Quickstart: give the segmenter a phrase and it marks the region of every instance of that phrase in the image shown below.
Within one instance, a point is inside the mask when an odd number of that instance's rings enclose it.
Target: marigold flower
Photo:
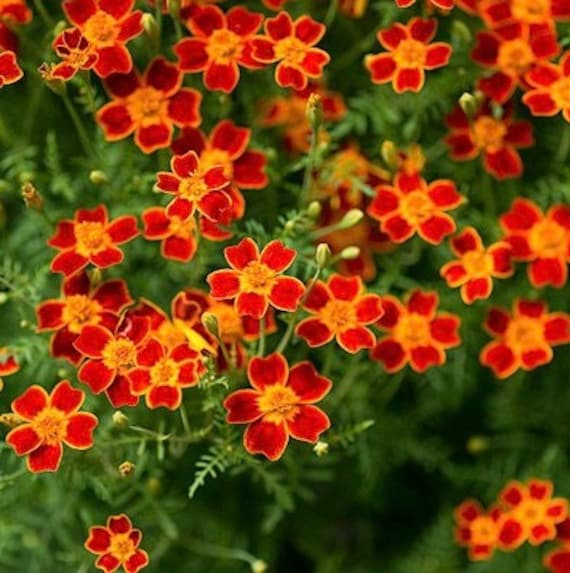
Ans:
[[[128,74],[114,74],[108,77],[104,83],[106,90],[113,99],[97,111],[96,119],[103,130],[107,141],[115,141],[123,139],[134,133],[136,145],[145,153],[151,153],[159,149],[168,147],[172,140],[174,127],[197,126],[201,123],[200,108],[202,97],[199,92],[191,88],[182,88],[183,75],[176,65],[161,57],[157,57],[150,63],[142,77],[134,70]]]
[[[342,14],[348,17],[353,18],[359,18],[363,17],[368,7],[368,0],[340,0],[339,5],[339,9]]]
[[[127,315],[113,332],[103,326],[97,325],[85,325],[74,343],[76,350],[86,357],[86,361],[82,364],[78,372],[78,379],[89,386],[90,390],[97,395],[104,392],[115,409],[124,406],[136,406],[140,398],[132,393],[127,375],[136,365],[136,359],[137,353],[147,338],[150,328],[150,322],[148,318]]]
[[[6,348],[0,347],[0,378],[11,375],[16,373],[20,370],[20,366],[15,358]]]
[[[378,41],[388,52],[366,56],[365,64],[371,74],[372,83],[381,84],[392,82],[393,88],[398,94],[406,91],[419,92],[423,87],[425,80],[425,70],[433,70],[447,65],[453,51],[449,44],[442,42],[431,43],[436,34],[438,24],[436,19],[412,18],[407,24],[395,23],[390,27],[379,31],[377,35]]]
[[[381,297],[375,294],[366,294],[362,281],[359,277],[343,277],[339,275],[332,275],[326,283],[319,280],[311,286],[303,306],[312,316],[304,319],[296,326],[296,334],[302,337],[310,347],[317,347],[326,344],[335,338],[338,344],[346,351],[350,353],[355,353],[364,348],[373,348],[376,339],[372,331],[365,326],[378,321],[383,313]]]
[[[496,242],[486,249],[477,230],[472,227],[467,227],[460,233],[451,239],[451,250],[458,259],[447,263],[441,268],[440,274],[451,288],[460,287],[461,298],[467,304],[472,304],[475,300],[489,298],[493,288],[493,278],[506,278],[512,275],[514,271],[511,261],[511,246],[505,242]]]
[[[179,137],[173,141],[172,150],[177,155],[183,155],[192,150],[199,156],[200,164],[205,168],[217,165],[223,166],[225,176],[237,187],[243,189],[260,189],[268,185],[268,178],[265,172],[267,158],[262,151],[248,149],[251,136],[251,128],[239,127],[229,119],[219,122],[212,130],[208,137],[201,131],[192,127],[183,128]]]
[[[3,51],[0,46],[0,88],[6,85],[12,84],[20,80],[24,74],[17,61],[15,53],[11,50]]]
[[[488,27],[492,28],[506,24],[510,24],[517,22],[531,26],[552,25],[553,21],[562,21],[570,19],[570,3],[563,1],[553,0],[479,0],[478,12]]]
[[[92,46],[77,28],[70,28],[60,33],[53,42],[53,47],[56,53],[63,61],[51,67],[49,73],[51,79],[59,79],[67,81],[74,77],[80,70],[89,70],[93,68],[97,62],[98,56]]]
[[[497,378],[505,379],[521,368],[527,372],[551,361],[553,357],[552,346],[570,343],[570,315],[560,312],[549,313],[545,302],[525,300],[520,299],[514,302],[512,315],[502,308],[492,308],[489,312],[483,325],[486,331],[496,339],[484,346],[480,356],[481,364],[490,367]]]
[[[27,456],[27,468],[34,473],[58,471],[63,454],[63,444],[75,449],[84,450],[93,446],[92,432],[98,424],[98,418],[90,413],[78,412],[85,399],[85,393],[73,388],[68,380],[64,380],[57,384],[49,395],[41,386],[33,385],[11,403],[12,412],[25,422],[11,430],[6,438],[6,443],[10,445],[18,456]]]
[[[455,4],[455,0],[428,0],[429,4],[433,6],[442,10],[446,10],[447,11],[452,9]],[[416,0],[395,0],[396,4],[399,8],[406,8],[411,6],[415,4]]]
[[[147,406],[151,409],[165,407],[171,410],[175,410],[179,408],[182,402],[182,389],[198,385],[199,377],[205,372],[200,353],[192,349],[186,344],[180,345],[169,351],[157,339],[151,338],[136,352],[136,368],[130,371],[128,375],[132,393],[138,396],[144,395]]]
[[[518,22],[504,25],[492,30],[478,31],[476,38],[476,44],[472,52],[471,57],[475,62],[492,71],[492,75],[479,79],[478,86],[490,99],[499,103],[504,103],[510,98],[527,71],[537,64],[549,60],[558,54],[560,50],[556,37],[555,31],[551,25],[529,26]]]
[[[528,267],[528,276],[532,285],[538,288],[548,285],[559,288],[566,284],[568,271],[567,264],[570,260],[570,207],[565,205],[558,205],[552,206],[545,215],[538,206],[530,200],[519,198],[514,201],[509,212],[503,215],[500,220],[501,226],[505,235],[504,240],[512,246],[513,259],[530,263]]]
[[[4,0],[0,6],[0,21],[12,24],[28,24],[32,19],[32,13],[27,4],[26,0]]]
[[[513,519],[521,525],[520,535],[516,543],[520,545],[527,540],[532,545],[537,546],[555,538],[557,532],[556,525],[564,521],[568,513],[568,501],[564,498],[553,498],[553,485],[551,481],[535,479],[530,479],[526,485],[514,480],[508,483],[499,496],[500,503],[508,513],[509,518]]]
[[[142,538],[142,532],[138,529],[134,528],[128,516],[124,514],[110,516],[107,520],[106,526],[94,526],[89,529],[89,536],[84,545],[86,550],[98,556],[94,566],[106,573],[115,573],[121,565],[125,573],[137,573],[148,565],[149,559],[147,552],[139,548]]]
[[[54,258],[50,266],[51,272],[62,273],[67,276],[85,268],[90,263],[99,268],[106,268],[121,263],[124,258],[122,251],[116,246],[130,241],[139,234],[136,217],[132,216],[123,216],[109,221],[107,208],[102,204],[91,210],[85,209],[78,209],[73,220],[63,220],[58,222],[56,232],[48,241],[48,245],[61,251]]]
[[[90,43],[98,59],[93,68],[98,77],[105,78],[115,73],[129,73],[133,67],[132,59],[126,45],[130,40],[140,35],[143,31],[142,22],[142,12],[138,10],[132,12],[136,0],[67,0],[62,3],[62,7],[69,21],[80,30],[83,37]]]
[[[455,510],[454,515],[456,523],[456,528],[454,534],[456,542],[461,546],[468,548],[468,552],[469,558],[473,561],[481,561],[491,559],[498,542],[500,531],[499,519],[501,515],[500,509],[496,507],[491,508],[490,512],[486,512],[476,500],[466,500]]]
[[[512,105],[508,104],[504,107],[502,117],[498,118],[492,113],[491,107],[487,101],[478,111],[471,120],[458,105],[445,119],[451,133],[444,140],[449,147],[452,158],[459,161],[466,161],[482,155],[485,170],[499,180],[520,177],[523,172],[523,163],[517,149],[529,147],[534,144],[532,125],[526,121],[518,121],[513,119],[513,110]]]
[[[225,399],[224,406],[227,411],[227,422],[231,424],[248,424],[244,437],[244,447],[251,454],[262,454],[272,461],[276,461],[283,455],[290,437],[311,443],[316,443],[320,435],[330,427],[330,422],[326,414],[314,404],[322,399],[331,389],[332,383],[329,379],[320,376],[312,364],[307,361],[296,364],[290,370],[286,358],[281,353],[274,353],[264,358],[258,357],[252,358],[248,366],[248,378],[253,389],[236,390]]]
[[[380,230],[388,235],[393,242],[401,243],[407,240],[416,233],[424,240],[432,244],[439,244],[447,236],[454,232],[456,228],[455,221],[446,212],[459,206],[463,201],[462,196],[457,192],[455,184],[450,180],[437,180],[428,184],[419,174],[407,175],[401,172],[396,175],[393,185],[381,185],[375,188],[376,194],[367,211],[370,216],[380,222]]]
[[[379,340],[371,352],[371,358],[383,363],[387,372],[391,373],[400,370],[408,363],[415,372],[424,372],[430,367],[443,365],[446,360],[446,350],[459,345],[461,341],[457,331],[461,322],[459,316],[448,313],[437,313],[439,298],[436,292],[417,290],[410,292],[405,305],[392,296],[382,297],[384,313],[376,325],[389,333]]]
[[[546,62],[536,66],[526,74],[525,80],[532,87],[522,98],[523,102],[528,106],[532,114],[536,116],[553,116],[561,111],[565,120],[570,122],[570,98],[569,94],[570,86],[570,52],[566,51],[562,57],[558,65]]]
[[[275,72],[275,81],[281,87],[291,87],[298,90],[302,90],[307,87],[309,79],[321,78],[323,69],[330,61],[330,57],[324,50],[314,47],[324,37],[326,26],[305,15],[293,21],[288,12],[280,12],[277,16],[266,20],[264,25],[265,36],[257,35],[251,40],[252,54],[253,59],[263,64],[269,64],[278,62]]]
[[[76,366],[80,361],[82,356],[73,345],[85,325],[101,325],[113,331],[119,321],[119,316],[122,311],[133,302],[129,294],[126,283],[122,280],[113,280],[105,282],[97,286],[92,286],[87,273],[79,272],[63,280],[60,299],[49,299],[39,304],[36,309],[37,325],[37,332],[54,332],[50,342],[50,354],[56,358],[64,358]]]
[[[251,12],[242,6],[233,7],[226,14],[217,6],[209,5],[204,7],[195,7],[192,12],[192,17],[186,22],[194,37],[182,39],[175,45],[174,50],[179,59],[180,69],[185,72],[204,72],[203,81],[206,88],[231,93],[238,84],[240,75],[239,66],[251,69],[260,68],[259,63],[252,59],[250,41],[259,29],[263,20],[263,14]]]

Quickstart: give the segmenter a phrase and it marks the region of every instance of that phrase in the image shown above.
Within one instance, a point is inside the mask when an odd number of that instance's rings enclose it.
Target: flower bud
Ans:
[[[11,413],[0,414],[0,424],[7,426],[9,428],[14,428],[18,426],[24,421],[15,414]]]
[[[468,440],[466,446],[467,452],[473,455],[478,455],[483,453],[489,449],[489,441],[487,437],[480,435],[472,435]]]
[[[115,411],[112,417],[113,425],[118,428],[122,429],[126,429],[129,425],[129,418],[119,410]]]
[[[320,126],[322,122],[323,116],[323,109],[322,104],[321,97],[318,93],[313,93],[308,97],[305,113],[306,117],[310,124],[313,131],[317,131]]]
[[[89,181],[95,185],[100,186],[108,183],[108,178],[104,171],[100,170],[92,170],[89,175]]]
[[[145,33],[153,45],[158,45],[160,40],[160,31],[158,26],[156,20],[152,14],[148,13],[144,13],[142,17],[142,25]]]
[[[266,563],[262,560],[257,559],[251,563],[251,569],[252,573],[264,573],[267,571],[268,567]]]
[[[363,211],[359,209],[355,208],[348,211],[341,220],[339,225],[339,229],[347,229],[356,225],[363,219],[364,215]]]
[[[452,26],[451,34],[456,43],[460,44],[467,45],[471,44],[472,39],[472,35],[471,31],[467,25],[463,22],[457,19],[453,21]]]
[[[321,441],[320,440],[314,445],[313,450],[318,457],[324,456],[324,455],[328,454],[329,449],[329,445],[327,442]]]
[[[0,392],[3,391],[5,384],[4,385],[4,381],[1,377],[0,380]]]
[[[147,480],[146,484],[146,488],[150,495],[156,495],[160,493],[161,487],[161,482],[159,478],[156,477],[152,477]]]
[[[42,198],[35,186],[31,183],[24,183],[21,190],[22,196],[27,208],[32,209],[38,211],[43,211],[44,203]]]
[[[201,318],[202,324],[206,330],[216,338],[219,339],[220,335],[218,319],[215,314],[208,312],[204,312]]]
[[[361,250],[358,246],[350,246],[344,248],[340,253],[340,258],[343,260],[352,260],[356,259],[360,256]]]
[[[8,300],[8,294],[5,292],[0,292],[0,305],[5,304]]]
[[[400,159],[399,158],[398,150],[394,142],[389,140],[387,140],[382,143],[381,148],[381,156],[383,160],[388,167],[393,170],[397,170],[399,166]]]
[[[178,19],[180,17],[181,5],[181,1],[179,0],[166,0],[166,3],[167,9],[172,18]]]
[[[479,108],[480,103],[476,97],[472,94],[468,92],[464,92],[460,97],[458,101],[459,105],[468,118],[472,119],[477,112]]]
[[[318,265],[321,269],[326,267],[330,261],[331,257],[331,251],[330,246],[326,243],[319,243],[316,250],[315,258]]]
[[[130,476],[134,473],[136,467],[133,463],[129,461],[125,461],[119,465],[118,470],[121,476],[121,477],[126,478]]]
[[[62,96],[66,93],[67,89],[66,83],[62,80],[58,78],[53,77],[53,70],[55,66],[54,64],[43,63],[39,66],[38,71],[42,79],[45,83],[48,88],[57,95]]]
[[[307,215],[310,219],[315,220],[320,216],[322,209],[321,204],[317,201],[312,201],[308,206],[307,211]]]

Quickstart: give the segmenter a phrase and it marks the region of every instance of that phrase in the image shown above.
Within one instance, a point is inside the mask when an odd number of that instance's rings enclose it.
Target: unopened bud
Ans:
[[[326,243],[319,243],[316,249],[315,259],[318,265],[321,269],[325,268],[328,264],[331,258],[331,251],[330,246]]]
[[[322,441],[318,441],[313,448],[313,450],[318,457],[324,456],[324,455],[328,454],[329,448],[329,444],[326,442]]]
[[[142,17],[142,25],[145,33],[149,39],[154,45],[158,45],[160,38],[160,31],[157,24],[156,20],[152,14],[148,13],[144,13]]]
[[[489,440],[485,436],[477,435],[472,435],[468,440],[466,446],[467,452],[473,455],[478,455],[488,450],[489,446]]]
[[[288,220],[285,224],[284,226],[284,230],[286,234],[292,233],[295,229],[296,225],[296,222],[292,220]]]
[[[66,93],[67,89],[66,83],[62,80],[53,76],[53,71],[55,64],[44,63],[39,66],[38,71],[42,79],[50,90],[56,94],[60,96],[64,95]]]
[[[121,477],[125,478],[131,476],[134,472],[136,467],[133,463],[129,461],[125,461],[119,465],[118,470],[121,476]]]
[[[54,27],[53,31],[54,37],[56,37],[67,28],[69,27],[69,25],[67,21],[63,20],[59,20]]]
[[[88,273],[90,284],[92,288],[96,287],[102,282],[103,276],[101,269],[97,267],[96,267],[89,271]]]
[[[218,319],[215,314],[208,312],[204,312],[201,318],[201,321],[205,329],[216,338],[220,338],[219,324]]]
[[[476,97],[472,94],[468,92],[464,92],[460,97],[458,101],[459,105],[465,114],[470,119],[474,117],[477,112],[479,108],[480,103]]]
[[[251,567],[252,573],[266,573],[266,572],[268,568],[267,564],[262,560],[257,559],[251,563]]]
[[[307,101],[305,113],[306,117],[314,131],[317,131],[321,124],[323,119],[323,114],[322,99],[320,95],[316,93],[311,93]]]
[[[0,424],[4,425],[10,428],[14,428],[18,426],[24,422],[24,421],[15,414],[11,413],[0,414]]]
[[[156,495],[160,493],[161,487],[161,482],[159,478],[155,477],[152,477],[147,480],[146,487],[147,491],[152,495]]]
[[[457,19],[452,22],[452,31],[451,31],[453,39],[459,44],[469,45],[472,40],[472,35],[471,31],[467,25],[463,22]]]
[[[129,425],[129,418],[119,410],[115,411],[112,417],[113,425],[118,428],[122,429],[126,429]]]
[[[344,248],[340,253],[340,258],[343,260],[352,260],[356,259],[360,256],[361,250],[358,246],[351,246]]]
[[[359,209],[355,208],[348,211],[344,216],[340,222],[339,229],[347,229],[359,223],[363,219],[364,213]]]
[[[30,324],[28,320],[24,319],[20,321],[20,327],[23,328],[28,328]]]
[[[179,0],[166,0],[166,3],[169,14],[174,18],[177,19],[180,17],[181,5],[181,1]]]
[[[22,196],[27,208],[32,209],[38,211],[43,211],[44,203],[42,198],[35,186],[31,183],[25,183],[22,187]]]
[[[104,171],[100,170],[92,170],[89,175],[89,181],[95,185],[100,186],[108,183],[108,178]]]
[[[0,380],[0,392],[3,391],[5,384],[4,385],[4,381],[1,377]]]
[[[0,305],[5,304],[8,300],[8,294],[5,292],[0,292]]]
[[[381,148],[381,155],[383,160],[388,167],[393,170],[397,170],[399,166],[399,156],[397,147],[393,141],[386,140],[382,143]]]
[[[320,216],[322,209],[321,204],[317,201],[312,201],[308,206],[307,210],[307,214],[310,219],[315,220]]]
[[[57,374],[58,378],[62,379],[67,379],[68,377],[68,372],[66,369],[62,368],[60,369],[58,369]]]

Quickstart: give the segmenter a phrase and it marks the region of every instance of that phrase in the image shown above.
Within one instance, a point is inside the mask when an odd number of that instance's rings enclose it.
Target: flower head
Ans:
[[[371,353],[371,358],[383,363],[387,372],[396,372],[409,363],[412,369],[417,372],[424,372],[430,367],[443,365],[446,360],[446,350],[459,345],[461,341],[457,332],[460,325],[460,318],[453,314],[436,312],[439,301],[437,293],[428,291],[414,290],[409,295],[405,305],[393,297],[387,296],[382,298],[384,314],[377,323],[378,327],[388,333],[377,342]]]
[[[267,19],[264,24],[265,35],[258,35],[251,40],[252,56],[254,60],[263,64],[269,64],[278,62],[275,72],[275,81],[281,87],[291,87],[298,90],[304,89],[308,84],[309,79],[316,79],[322,77],[323,69],[330,61],[330,56],[323,50],[315,47],[325,34],[326,28],[323,24],[314,21],[311,17],[304,15],[293,21],[289,13],[283,11],[273,18]]]
[[[448,11],[453,8],[455,4],[455,0],[425,0],[429,5],[442,10]],[[396,4],[399,8],[406,8],[411,6],[415,4],[416,0],[395,0]]]
[[[533,370],[539,366],[551,362],[553,355],[552,346],[570,343],[570,315],[560,312],[549,313],[546,304],[540,301],[518,300],[514,302],[512,314],[500,308],[492,308],[489,312],[484,323],[484,327],[495,339],[484,347],[480,355],[480,360],[483,365],[490,367],[497,378],[502,379],[507,378],[520,368],[527,371]]]
[[[25,422],[13,429],[6,437],[6,441],[19,456],[27,456],[27,468],[33,473],[58,471],[63,453],[63,444],[75,449],[84,450],[93,446],[92,432],[98,424],[97,417],[90,413],[79,412],[85,398],[84,392],[73,388],[69,381],[65,380],[56,385],[49,395],[41,386],[33,385],[12,402],[12,412]]]
[[[287,247],[278,240],[270,241],[261,252],[253,240],[246,238],[237,245],[228,247],[224,250],[225,258],[232,269],[215,271],[208,276],[207,280],[211,288],[211,296],[215,299],[235,299],[235,308],[240,316],[247,315],[258,319],[264,316],[270,304],[277,309],[290,312],[294,311],[305,291],[305,287],[298,279],[281,275],[285,270],[290,267],[296,256],[296,251]]]
[[[286,449],[290,436],[301,441],[316,443],[320,435],[330,427],[330,422],[326,414],[313,404],[321,400],[329,391],[332,385],[331,381],[319,375],[310,362],[301,362],[290,368],[283,354],[275,353],[264,358],[258,357],[251,358],[248,368],[248,378],[253,389],[236,390],[223,401],[227,412],[227,421],[232,424],[248,424],[244,437],[244,447],[251,454],[261,453],[272,461],[278,460]]]
[[[511,262],[511,246],[505,242],[498,242],[491,245],[487,248],[483,245],[480,235],[474,227],[467,227],[460,233],[451,239],[451,249],[457,259],[446,264],[442,267],[440,273],[450,287],[461,287],[461,298],[467,304],[472,304],[475,300],[490,298],[493,286],[492,278],[506,278],[512,275],[514,271]]]
[[[20,370],[20,366],[18,362],[14,356],[10,353],[8,349],[0,347],[0,377],[8,376],[16,373]]]
[[[92,47],[93,52],[98,57],[93,67],[98,76],[105,78],[115,73],[128,73],[132,70],[133,64],[131,56],[126,46],[129,41],[143,32],[141,11],[132,11],[136,0],[66,0],[61,4],[68,19],[81,33],[84,38]]]
[[[360,277],[343,277],[339,275],[332,275],[326,284],[319,280],[310,288],[303,306],[312,316],[301,321],[296,328],[296,333],[304,339],[312,347],[321,346],[329,342],[334,338],[341,347],[347,352],[354,353],[364,348],[371,348],[375,342],[375,337],[372,331],[366,326],[379,320],[383,313],[381,297],[375,294],[366,294]]]
[[[123,139],[134,133],[136,145],[145,153],[151,153],[159,149],[168,147],[171,143],[175,126],[181,128],[187,126],[198,126],[201,121],[200,110],[201,94],[194,89],[182,87],[183,74],[176,65],[159,56],[151,62],[141,77],[135,69],[127,74],[114,74],[108,77],[104,83],[107,91],[113,100],[97,111],[96,119],[103,130],[107,141],[115,141]]]
[[[134,528],[128,516],[124,514],[110,516],[107,520],[106,526],[94,526],[89,529],[89,536],[84,545],[86,550],[98,556],[95,565],[99,569],[107,573],[115,573],[121,566],[125,573],[137,573],[147,566],[149,562],[148,554],[139,547],[142,539],[142,532],[138,529]]]
[[[58,79],[67,81],[74,77],[80,70],[90,70],[97,64],[98,56],[93,47],[77,28],[71,28],[65,30],[58,35],[53,43],[53,47],[56,53],[63,61],[58,63],[52,67],[49,72],[50,79]]]
[[[539,288],[548,285],[559,288],[565,285],[567,280],[567,265],[570,260],[570,207],[563,205],[552,206],[545,215],[538,206],[530,200],[519,198],[514,201],[510,210],[501,217],[500,221],[505,236],[504,240],[511,245],[513,260],[529,262],[528,276],[532,285]]]
[[[550,25],[559,20],[563,21],[570,19],[570,6],[567,2],[555,0],[480,0],[478,11],[480,15],[489,28],[493,28],[508,24],[518,23],[532,27]]]
[[[132,216],[125,216],[109,221],[107,209],[103,204],[91,210],[85,209],[78,209],[73,220],[63,220],[58,222],[56,232],[48,241],[48,245],[60,251],[53,259],[50,267],[53,272],[62,273],[66,276],[76,273],[91,264],[99,268],[106,268],[121,263],[124,257],[123,252],[116,246],[130,241],[139,234],[136,217]]]
[[[442,42],[432,42],[437,30],[437,19],[429,19],[413,18],[405,25],[398,22],[387,28],[379,31],[377,36],[380,43],[388,52],[366,56],[365,64],[371,75],[372,83],[381,84],[392,82],[393,88],[398,94],[406,91],[419,92],[423,87],[425,80],[425,70],[433,70],[447,65],[453,51],[449,44]]]
[[[6,85],[12,84],[20,80],[23,76],[23,72],[18,63],[14,52],[10,50],[3,51],[0,46],[0,88]]]
[[[487,560],[491,558],[498,543],[500,531],[500,525],[499,520],[501,513],[498,507],[494,507],[487,513],[476,500],[466,500],[455,510],[454,515],[456,523],[455,538],[459,545],[468,548],[468,552],[469,558],[473,561],[480,561]]]

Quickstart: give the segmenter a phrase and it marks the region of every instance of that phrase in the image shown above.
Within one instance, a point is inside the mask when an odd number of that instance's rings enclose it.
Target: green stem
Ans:
[[[191,434],[191,429],[187,414],[186,408],[184,403],[182,403],[180,407],[180,413],[183,427],[186,434],[189,435]]]
[[[62,97],[66,108],[71,118],[80,140],[85,152],[88,156],[92,156],[96,155],[92,147],[91,142],[82,122],[81,119],[67,94],[64,94]]]
[[[259,344],[257,354],[259,356],[263,356],[265,353],[266,331],[265,333],[265,317],[262,317],[259,321]]]
[[[570,127],[566,122],[562,129],[562,134],[557,152],[555,156],[555,163],[563,163],[567,157],[570,149]]]
[[[298,202],[299,208],[302,208],[306,202],[310,189],[313,177],[313,173],[316,161],[316,152],[318,140],[318,126],[312,126],[311,128],[310,147],[308,153],[307,162],[304,173],[302,187]]]
[[[34,0],[34,6],[36,10],[48,28],[52,28],[55,26],[55,22],[51,17],[43,4],[43,0]]]
[[[194,553],[205,556],[226,559],[237,560],[246,562],[252,565],[259,561],[255,556],[242,549],[224,547],[211,543],[195,539],[190,539],[186,538],[183,544],[188,550]]]

